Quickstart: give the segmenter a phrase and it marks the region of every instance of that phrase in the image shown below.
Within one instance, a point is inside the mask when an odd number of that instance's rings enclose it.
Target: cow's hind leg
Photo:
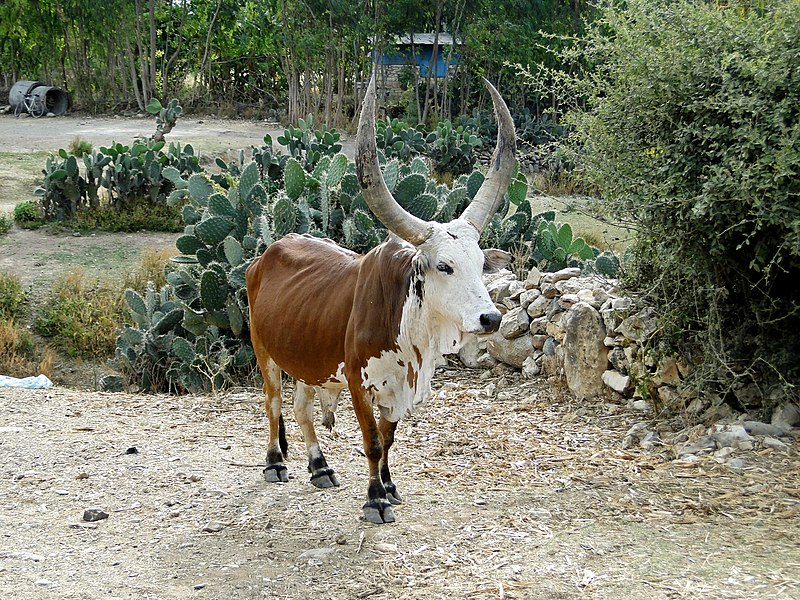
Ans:
[[[263,387],[265,395],[265,408],[269,423],[269,444],[266,459],[267,465],[263,472],[267,482],[288,482],[288,473],[283,461],[287,451],[288,445],[286,439],[285,428],[281,410],[282,405],[281,386],[281,370],[273,360],[267,356],[263,360],[259,361],[264,382]],[[265,356],[265,352],[258,355]]]
[[[381,416],[378,427],[383,443],[383,453],[380,464],[380,476],[386,491],[386,498],[392,505],[397,505],[402,503],[402,498],[398,492],[395,484],[392,480],[389,468],[388,456],[389,450],[394,442],[395,431],[397,427],[397,422],[391,422]]]
[[[297,380],[294,397],[294,411],[297,422],[301,430],[306,445],[308,456],[308,468],[311,475],[311,483],[318,488],[338,487],[340,483],[338,478],[333,469],[330,469],[320,448],[313,423],[315,392],[314,388]]]

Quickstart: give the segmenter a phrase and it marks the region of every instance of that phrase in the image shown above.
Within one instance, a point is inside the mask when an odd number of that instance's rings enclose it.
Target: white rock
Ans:
[[[541,294],[539,296],[533,299],[531,303],[527,307],[527,314],[534,319],[544,315],[550,303],[550,300]]]
[[[606,370],[602,375],[602,379],[603,383],[613,390],[621,394],[625,394],[630,388],[630,377],[622,374],[615,370]]]
[[[502,336],[507,339],[513,339],[521,336],[529,332],[530,320],[527,312],[521,307],[517,307],[512,309],[502,317],[502,319],[499,330]]]
[[[574,267],[569,267],[552,273],[547,273],[542,276],[541,283],[553,283],[577,277],[580,275],[580,268]]]
[[[771,421],[772,425],[778,426],[787,430],[796,427],[800,426],[800,407],[796,404],[792,402],[785,402],[776,408],[772,415]]]
[[[765,448],[770,448],[775,450],[784,451],[790,447],[787,444],[778,439],[771,437],[765,436],[762,443]]]
[[[523,378],[527,379],[531,379],[536,376],[540,374],[541,370],[540,364],[535,360],[533,356],[528,356],[523,362],[522,368],[522,372]]]
[[[540,290],[536,289],[527,290],[520,295],[519,301],[521,306],[526,309],[537,297],[541,296]]]
[[[297,559],[320,559],[325,557],[333,553],[335,549],[331,547],[324,547],[318,548],[310,549],[302,553]]]
[[[532,289],[538,287],[541,281],[542,275],[538,268],[532,267],[526,279],[525,284],[526,289]]]
[[[579,399],[593,398],[601,394],[603,389],[602,375],[607,370],[608,362],[607,356],[608,350],[603,343],[605,328],[598,312],[587,303],[579,302],[567,313],[562,323],[565,330],[564,345],[564,362],[563,366],[568,386]]]
[[[577,294],[565,294],[560,297],[558,301],[559,306],[565,310],[567,310],[582,300]]]
[[[628,297],[623,297],[619,298],[615,298],[611,300],[611,308],[616,311],[626,311],[631,309],[633,304],[632,299]]]
[[[501,362],[519,369],[521,369],[525,359],[532,355],[534,350],[530,335],[524,335],[511,340],[503,338],[501,334],[494,334],[489,340],[487,344],[487,350],[490,355]]]

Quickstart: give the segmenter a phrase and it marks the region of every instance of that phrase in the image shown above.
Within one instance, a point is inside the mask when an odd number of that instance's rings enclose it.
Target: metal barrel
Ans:
[[[26,80],[20,80],[13,85],[9,93],[9,102],[13,107],[24,106],[24,97],[28,94],[34,94],[46,108],[46,113],[52,113],[57,116],[64,115],[69,105],[69,98],[67,93],[63,90],[59,88],[47,85],[41,82]]]

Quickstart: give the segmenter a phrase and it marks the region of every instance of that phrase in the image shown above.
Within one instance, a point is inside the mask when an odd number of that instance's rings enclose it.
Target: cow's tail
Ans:
[[[279,417],[279,445],[284,459],[287,455],[288,449],[288,445],[286,437],[286,433],[283,415],[281,414]]]

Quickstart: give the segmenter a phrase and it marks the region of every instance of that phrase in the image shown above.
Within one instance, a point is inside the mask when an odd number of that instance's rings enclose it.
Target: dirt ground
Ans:
[[[400,426],[392,457],[394,477],[406,502],[396,509],[397,523],[377,527],[360,520],[367,479],[359,429],[346,399],[340,406],[335,431],[319,430],[322,447],[343,483],[337,490],[318,490],[309,484],[302,441],[287,404],[290,482],[268,485],[261,473],[268,438],[259,391],[250,389],[215,397],[177,397],[113,394],[60,387],[37,391],[0,388],[0,598],[265,599],[479,599],[800,598],[800,468],[797,437],[787,452],[760,449],[736,452],[745,465],[737,471],[709,456],[694,462],[673,460],[668,446],[652,452],[621,448],[624,434],[643,417],[615,404],[576,402],[556,381],[528,381],[450,368],[437,373],[434,397]],[[174,235],[155,234],[74,236],[15,230],[0,238],[0,271],[18,273],[26,285],[41,286],[56,274],[76,268],[113,277],[136,262],[144,250],[173,247]],[[8,172],[9,161],[64,146],[77,134],[97,144],[151,132],[151,122],[133,119],[16,119],[0,116],[0,182]],[[261,123],[198,121],[197,147],[222,150],[261,143]],[[97,522],[83,521],[84,510],[98,508],[110,516]],[[0,187],[0,203],[10,201]]]
[[[693,463],[669,462],[665,454],[621,449],[620,441],[637,417],[619,406],[558,400],[550,383],[489,380],[453,369],[439,373],[437,394],[414,417],[401,423],[392,467],[405,503],[396,509],[397,523],[375,527],[359,519],[366,489],[366,466],[355,416],[346,404],[341,407],[333,434],[321,429],[321,443],[343,483],[339,489],[319,490],[309,484],[303,447],[294,419],[287,418],[291,480],[286,484],[268,484],[261,476],[266,445],[266,423],[259,394],[251,389],[218,397],[131,396],[54,389],[38,391],[0,389],[0,531],[0,590],[3,598],[216,598],[325,599],[665,598],[800,598],[800,550],[797,539],[800,497],[796,443],[791,453],[746,452],[744,470],[733,471],[709,457]],[[83,521],[84,510],[102,508],[110,517],[97,522]],[[497,395],[486,394],[488,382],[497,384]]]

